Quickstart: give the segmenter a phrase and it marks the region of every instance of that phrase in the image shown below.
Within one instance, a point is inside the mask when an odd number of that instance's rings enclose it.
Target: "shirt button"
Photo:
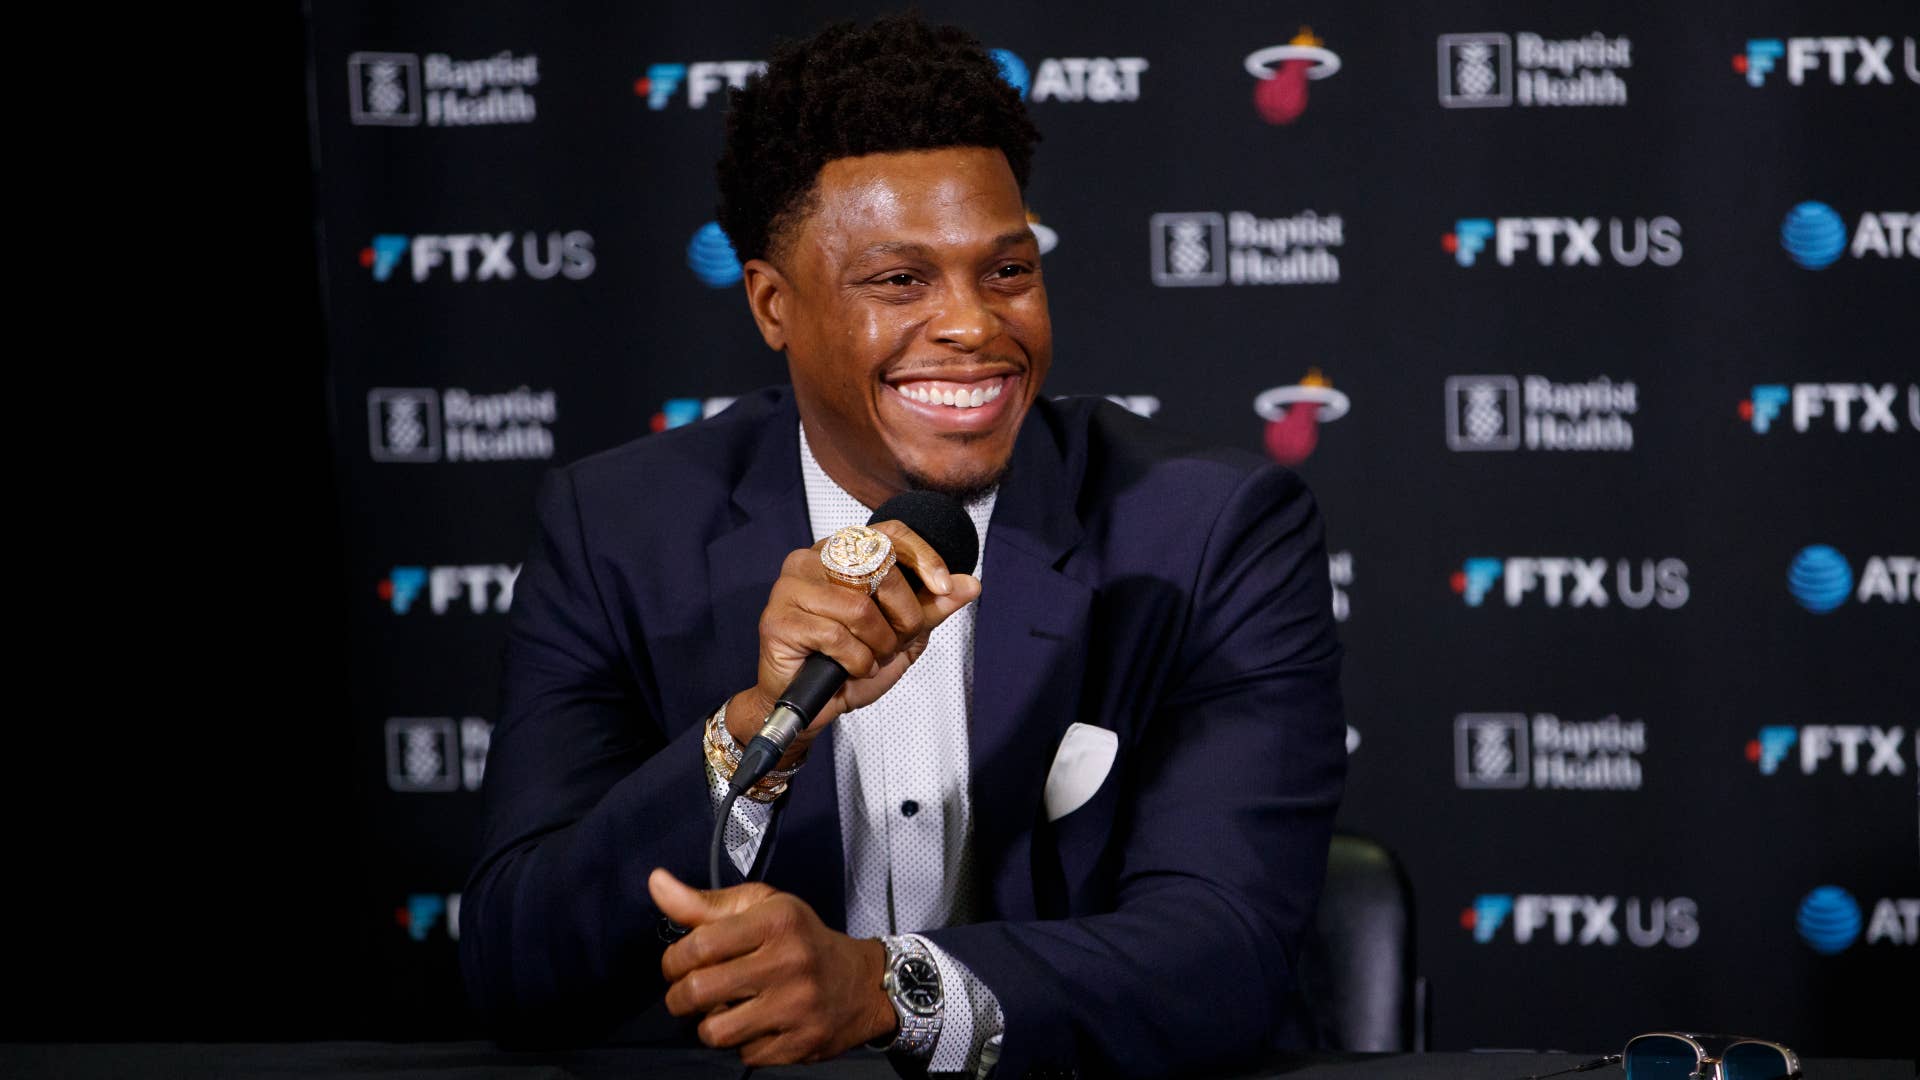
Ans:
[[[900,809],[902,814],[907,817],[912,817],[916,815],[920,808],[918,802],[910,799],[902,803]]]

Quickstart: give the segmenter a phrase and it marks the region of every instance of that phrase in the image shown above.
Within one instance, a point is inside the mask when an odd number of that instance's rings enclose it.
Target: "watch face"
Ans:
[[[917,1014],[930,1015],[935,1012],[941,1001],[941,990],[938,970],[930,960],[912,956],[899,962],[894,970],[899,999]]]

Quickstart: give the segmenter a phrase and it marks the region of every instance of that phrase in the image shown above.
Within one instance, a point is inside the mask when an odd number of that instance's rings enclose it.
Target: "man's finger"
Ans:
[[[664,1001],[673,1016],[702,1015],[729,1004],[751,998],[776,985],[780,974],[759,949],[725,962],[688,971],[668,988]]]
[[[955,574],[950,577],[950,591],[944,595],[935,595],[926,603],[922,605],[925,632],[929,632],[954,613],[980,597],[983,586],[979,579],[969,574]]]
[[[691,933],[667,949],[662,956],[662,975],[671,983],[698,969],[714,966],[749,954],[768,942],[793,933],[796,921],[790,904],[761,903],[746,911],[696,927]],[[766,896],[778,895],[768,887]]]
[[[711,1013],[698,1024],[697,1034],[703,1044],[718,1048],[731,1048],[757,1038],[778,1034],[798,1019],[785,1014],[776,992],[756,996],[737,1005]]]
[[[662,913],[682,926],[696,927],[743,911],[764,901],[775,890],[761,883],[751,883],[714,891],[697,890],[683,883],[664,868],[655,868],[648,878],[649,894]]]
[[[871,526],[887,534],[892,540],[898,562],[911,568],[928,590],[938,596],[945,596],[952,588],[952,575],[940,555],[923,539],[899,521],[884,521]]]

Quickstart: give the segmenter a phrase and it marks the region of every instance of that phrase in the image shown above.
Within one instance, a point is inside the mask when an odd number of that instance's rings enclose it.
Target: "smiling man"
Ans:
[[[1022,197],[1037,132],[979,44],[961,31],[890,18],[866,27],[838,26],[776,51],[765,73],[733,96],[719,178],[722,223],[744,262],[746,303],[767,345],[785,356],[791,385],[748,396],[719,416],[557,469],[541,487],[537,537],[515,590],[501,712],[487,768],[485,850],[463,896],[461,948],[471,994],[504,1039],[546,1042],[631,1037],[678,1017],[683,1033],[756,1065],[823,1060],[864,1044],[887,1049],[901,1068],[939,1073],[1169,1075],[1239,1063],[1303,1038],[1294,963],[1317,897],[1346,759],[1320,517],[1298,478],[1249,454],[1195,448],[1097,399],[1042,399],[1052,348],[1044,275]],[[890,497],[917,488],[961,499],[983,544],[979,571],[960,574],[898,522],[879,526],[915,579],[888,572],[854,588],[826,573],[819,547]],[[706,844],[739,756],[807,655],[836,659],[850,679],[725,824],[727,888],[704,893]]]

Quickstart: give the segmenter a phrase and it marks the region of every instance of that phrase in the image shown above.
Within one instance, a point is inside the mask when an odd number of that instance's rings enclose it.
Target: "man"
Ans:
[[[506,1034],[538,1040],[593,1038],[657,1004],[751,1065],[820,1060],[869,1042],[932,1072],[1167,1074],[1233,1062],[1298,1039],[1293,964],[1319,888],[1344,768],[1344,733],[1320,519],[1299,479],[1246,454],[1198,451],[1104,402],[1042,399],[1052,349],[1044,277],[1021,197],[1037,132],[976,41],[959,31],[895,19],[832,29],[775,53],[765,74],[733,98],[720,170],[721,222],[744,261],[746,300],[768,347],[785,354],[792,388],[763,391],[700,424],[631,443],[550,474],[539,496],[539,532],[515,591],[501,716],[488,765],[485,853],[465,892],[461,946],[472,997]],[[899,523],[879,526],[921,586],[893,572],[854,589],[827,575],[818,544],[893,495],[917,487],[962,498],[985,542],[978,576],[956,572]],[[704,893],[707,843],[734,758],[811,652],[839,660],[851,678],[727,827],[727,888]]]

